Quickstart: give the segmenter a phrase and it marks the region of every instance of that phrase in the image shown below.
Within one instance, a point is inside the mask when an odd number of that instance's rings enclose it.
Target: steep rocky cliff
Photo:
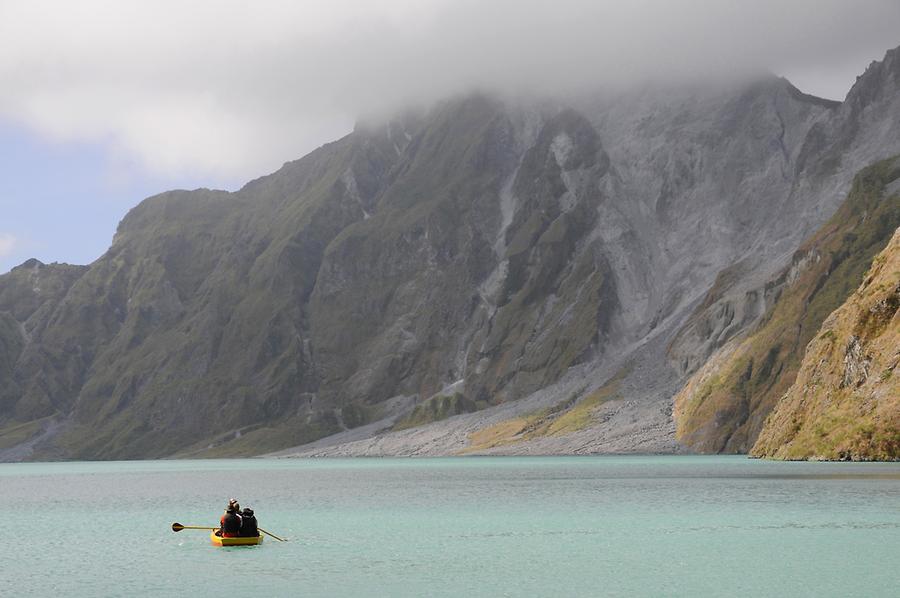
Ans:
[[[761,293],[772,306],[757,327],[746,337],[734,339],[713,355],[675,398],[674,411],[679,439],[696,450],[707,452],[747,452],[758,436],[765,420],[779,399],[794,382],[806,347],[828,314],[835,309],[857,288],[876,253],[885,247],[900,222],[900,156],[874,164],[859,173],[846,200],[831,219],[796,252],[790,263]]]
[[[752,455],[790,459],[873,460],[900,459],[900,360],[900,228],[886,249],[877,256],[862,283],[846,302],[828,316],[809,344],[795,381],[768,418],[752,450]]]
[[[843,103],[827,116],[816,121],[806,134],[790,166],[792,183],[791,190],[771,213],[772,222],[782,222],[802,228],[804,235],[809,235],[836,210],[846,197],[853,176],[862,169],[894,154],[895,141],[900,135],[900,120],[896,116],[900,110],[900,48],[888,52],[882,62],[873,62],[857,80]],[[764,292],[771,279],[769,268],[758,269],[758,263],[738,260],[722,271],[704,300],[673,344],[670,354],[679,364],[679,371],[689,373],[705,362],[709,355],[757,319],[768,307]],[[781,253],[789,244],[784,237],[772,236],[770,248],[757,247],[757,254],[787,264],[793,249],[787,254]]]
[[[678,421],[678,437],[694,449],[705,452],[746,452],[753,444],[768,413],[793,380],[807,340],[827,313],[848,297],[872,256],[885,243],[891,228],[854,213],[853,204],[872,207],[883,198],[878,190],[894,176],[891,164],[886,162],[866,173],[867,200],[857,191],[847,201],[843,213],[791,258],[777,257],[771,262],[784,265],[776,272],[741,259],[720,272],[714,285],[671,344],[669,354],[682,374],[694,374],[677,397],[674,415]],[[900,134],[900,120],[881,116],[900,112],[900,50],[890,50],[882,62],[873,62],[852,88],[844,102],[828,117],[817,122],[809,131],[796,158],[794,187],[776,216],[790,222],[814,222],[818,216],[815,210],[826,210],[850,193],[849,175],[893,154],[884,152]],[[888,184],[884,208],[889,222],[896,209],[890,196],[897,190]],[[824,263],[816,251],[808,252],[818,242],[830,246]],[[796,203],[797,198],[809,193],[820,195],[818,201]],[[833,277],[827,267],[835,256],[839,262]],[[858,224],[865,230],[857,239],[855,228]],[[771,250],[761,249],[759,255],[772,256]]]
[[[674,450],[670,400],[684,378],[712,352],[765,314],[767,298],[758,291],[784,267],[805,238],[833,214],[860,166],[900,152],[897,50],[863,76],[842,105],[805,95],[784,80],[767,75],[752,81],[685,88],[646,88],[621,95],[550,101],[511,101],[476,95],[446,101],[423,113],[364,127],[233,193],[205,190],[168,192],[144,201],[124,218],[108,252],[88,268],[74,269],[65,289],[44,303],[29,335],[13,333],[30,318],[17,305],[0,307],[0,375],[14,380],[0,406],[0,458],[110,458],[259,453],[301,444],[335,433],[380,434],[403,418],[407,425],[453,414],[482,428],[492,426],[510,404],[549,412],[551,420],[576,411],[546,439],[530,436],[535,452],[569,451],[556,437],[590,433],[583,450]],[[17,271],[0,277],[0,298],[17,284]],[[595,417],[600,402],[609,413]]]

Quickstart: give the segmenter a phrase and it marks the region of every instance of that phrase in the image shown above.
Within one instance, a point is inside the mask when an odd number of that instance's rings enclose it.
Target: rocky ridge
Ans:
[[[16,338],[12,332],[25,316],[3,308],[1,373],[29,390],[9,393],[0,412],[0,458],[141,458],[180,455],[258,454],[327,437],[406,435],[397,446],[365,449],[370,454],[417,454],[418,435],[439,426],[465,426],[453,443],[433,444],[437,452],[472,449],[473,434],[504,424],[484,451],[676,451],[670,398],[707,356],[757,321],[768,307],[759,291],[789,260],[801,242],[834,212],[859,167],[900,151],[897,50],[869,69],[841,105],[807,96],[777,77],[687,89],[643,89],[624,96],[548,102],[515,102],[476,95],[449,100],[424,113],[365,127],[231,193],[206,190],[168,192],[144,201],[123,219],[109,252],[74,276],[64,293],[33,319],[33,334]],[[386,432],[428,400],[459,394],[475,411],[416,428]],[[12,273],[0,277],[0,297],[15,283]]]

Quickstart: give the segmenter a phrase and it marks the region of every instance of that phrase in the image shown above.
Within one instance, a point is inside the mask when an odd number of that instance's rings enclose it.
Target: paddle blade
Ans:
[[[179,532],[186,528],[186,527],[179,523],[173,523],[172,526],[172,531],[175,532]]]

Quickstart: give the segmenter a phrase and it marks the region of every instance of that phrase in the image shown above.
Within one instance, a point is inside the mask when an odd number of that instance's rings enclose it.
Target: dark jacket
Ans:
[[[227,512],[222,517],[220,521],[222,534],[223,537],[235,537],[240,534],[241,526],[241,518],[235,512]]]
[[[259,536],[259,533],[257,525],[257,521],[252,510],[246,509],[242,514],[241,521],[240,536],[251,537]]]

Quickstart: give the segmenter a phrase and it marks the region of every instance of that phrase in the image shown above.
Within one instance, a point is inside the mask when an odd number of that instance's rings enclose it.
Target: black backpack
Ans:
[[[242,514],[240,533],[241,536],[249,536],[254,537],[259,535],[256,519],[252,511],[245,510],[243,516]]]

